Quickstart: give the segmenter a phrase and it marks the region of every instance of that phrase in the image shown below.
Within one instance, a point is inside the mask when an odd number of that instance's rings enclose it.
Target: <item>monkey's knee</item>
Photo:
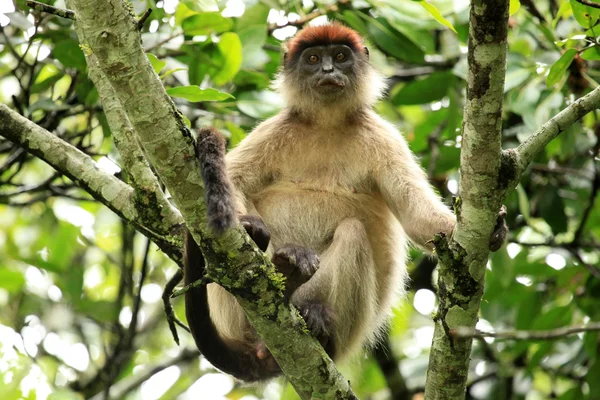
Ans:
[[[334,242],[347,241],[365,242],[368,238],[365,226],[359,219],[353,218],[347,218],[342,221],[337,227],[333,238]]]

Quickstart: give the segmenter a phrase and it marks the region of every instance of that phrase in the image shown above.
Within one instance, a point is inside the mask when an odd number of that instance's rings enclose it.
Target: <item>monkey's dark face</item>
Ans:
[[[343,45],[327,45],[323,46],[316,46],[305,49],[290,67],[294,68],[302,81],[302,86],[317,96],[329,99],[340,97],[352,91],[355,81],[358,58],[356,54],[347,46]]]

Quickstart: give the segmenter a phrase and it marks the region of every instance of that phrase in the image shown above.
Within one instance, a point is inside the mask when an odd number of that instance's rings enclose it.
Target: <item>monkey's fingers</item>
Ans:
[[[257,216],[245,215],[240,218],[240,222],[245,229],[248,234],[256,244],[259,248],[263,252],[267,250],[270,240],[270,233],[268,229],[261,218]]]
[[[489,247],[490,251],[494,252],[500,249],[504,243],[508,234],[508,227],[505,219],[507,214],[506,207],[503,205],[499,211],[495,227],[490,238],[490,242]]]

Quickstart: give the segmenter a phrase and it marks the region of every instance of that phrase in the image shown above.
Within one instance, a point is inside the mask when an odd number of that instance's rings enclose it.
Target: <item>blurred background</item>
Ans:
[[[51,167],[0,136],[0,399],[27,399],[184,399],[297,399],[283,378],[257,386],[242,386],[199,357],[190,335],[180,329],[181,346],[176,345],[168,329],[161,296],[165,284],[178,267],[132,228]],[[386,97],[376,105],[377,111],[403,131],[434,185],[449,205],[457,190],[462,117],[465,89],[469,4],[467,0],[412,1],[408,0],[336,1],[286,0],[242,1],[189,0],[131,1],[137,16],[153,9],[142,31],[143,44],[154,67],[167,88],[182,87],[171,94],[192,127],[215,126],[225,134],[232,148],[260,121],[278,112],[282,101],[269,85],[282,63],[282,44],[304,24],[339,20],[366,36],[373,65],[389,79]],[[541,153],[507,201],[510,236],[507,246],[491,256],[478,328],[485,330],[543,330],[600,320],[600,145],[600,126],[596,111],[569,128]],[[1,0],[0,5],[0,101],[95,158],[100,169],[126,180],[97,92],[87,75],[86,63],[70,20],[31,10],[23,0]],[[503,120],[503,147],[515,147],[566,105],[597,86],[600,55],[600,10],[575,0],[512,0]],[[588,332],[551,341],[475,339],[467,397],[471,399],[600,399],[600,352],[597,332]],[[384,343],[340,367],[361,399],[421,399],[437,303],[435,259],[412,249],[410,292],[398,305]],[[198,86],[232,94],[232,99],[206,102],[194,95]],[[184,320],[183,300],[173,301],[177,315]],[[64,1],[47,0],[48,4],[65,9]]]

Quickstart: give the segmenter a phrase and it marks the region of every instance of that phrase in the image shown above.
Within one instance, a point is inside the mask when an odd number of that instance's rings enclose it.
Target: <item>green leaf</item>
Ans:
[[[256,119],[265,119],[277,113],[281,107],[281,98],[273,92],[268,90],[261,91],[243,92],[238,98],[237,105],[240,111]]]
[[[73,392],[67,389],[60,389],[52,392],[47,398],[47,400],[81,400],[83,399],[82,395],[75,392]]]
[[[194,11],[184,3],[179,3],[176,9],[175,14],[175,24],[179,26],[181,25],[184,20],[190,17],[198,14],[198,12]]]
[[[527,222],[529,220],[531,215],[530,212],[530,207],[529,200],[525,191],[525,190],[521,184],[519,184],[516,189],[517,191],[518,196],[519,210]]]
[[[159,59],[154,55],[150,53],[147,53],[147,56],[156,74],[160,74],[158,73],[165,67],[166,63],[166,62]]]
[[[53,56],[65,66],[65,67],[74,68],[82,72],[86,70],[86,64],[85,57],[77,41],[68,39],[70,40],[64,40],[57,42],[52,51]]]
[[[566,13],[571,10],[571,4],[568,2],[564,2],[560,7],[553,21],[552,22],[552,28],[555,29],[558,23],[562,17]]]
[[[223,58],[223,65],[212,78],[215,84],[219,86],[223,85],[233,79],[238,72],[242,64],[242,44],[237,34],[232,32],[229,32],[221,35],[220,40],[217,46]]]
[[[244,130],[238,126],[231,122],[227,121],[225,125],[227,129],[231,134],[231,135],[228,142],[230,148],[235,148],[239,142],[245,138],[246,134]]]
[[[520,0],[510,0],[509,13],[510,16],[514,15],[520,8],[521,5]]]
[[[577,53],[577,49],[568,49],[563,54],[552,66],[548,75],[546,81],[547,86],[552,86],[559,82],[563,76],[565,72],[570,65],[574,58]]]
[[[31,88],[31,93],[38,93],[47,89],[54,85],[54,84],[64,76],[64,73],[57,68],[54,64],[45,64],[42,68],[36,77],[34,83]]]
[[[397,59],[411,62],[420,63],[424,61],[424,51],[416,45],[404,35],[396,30],[392,29],[382,18],[374,19],[366,16],[369,22],[367,27],[372,39],[379,48],[389,55],[393,56]]]
[[[360,17],[356,11],[345,10],[340,17],[345,23],[358,32],[365,37],[368,33],[368,29],[366,25]]]
[[[218,12],[219,8],[217,2],[214,0],[186,0],[182,2],[182,3],[189,7],[191,10],[199,12]]]
[[[457,33],[454,27],[440,12],[435,6],[431,4],[424,0],[419,1],[419,3],[437,22],[447,27],[453,31],[453,32]],[[511,4],[512,6],[513,0],[511,0]]]
[[[221,101],[234,98],[231,94],[219,91],[215,89],[211,88],[206,89],[202,89],[198,86],[181,86],[167,89],[167,93],[172,97],[183,98],[191,102],[214,101]]]
[[[22,273],[4,268],[0,268],[0,288],[4,289],[10,293],[16,293],[21,290],[25,283],[25,279]]]
[[[243,56],[242,63],[243,68],[252,69],[261,69],[269,61],[269,57],[263,48],[267,38],[267,30],[266,25],[254,25],[256,26],[251,26],[239,31],[238,32],[242,45],[242,52]]]
[[[424,104],[439,100],[446,96],[449,87],[453,86],[454,82],[454,78],[451,72],[434,73],[423,79],[408,83],[393,96],[392,101],[393,105],[409,105]]]
[[[582,59],[589,61],[600,60],[600,47],[596,45],[594,46],[589,48],[583,51],[580,55]]]
[[[600,358],[597,358],[593,364],[589,368],[585,376],[585,378],[589,386],[589,392],[593,396],[589,398],[594,398],[600,391]]]
[[[600,15],[600,9],[595,8],[583,5],[576,0],[570,0],[571,7],[575,18],[580,25],[585,28],[588,29],[594,26],[597,22]]]
[[[101,301],[96,301],[84,298],[74,303],[72,304],[76,311],[93,316],[95,321],[96,320],[103,322],[113,322],[117,317],[120,310],[118,310],[115,303],[109,301],[99,300]]]
[[[246,9],[244,13],[241,17],[237,19],[236,24],[236,30],[242,38],[242,34],[241,32],[252,27],[262,26],[266,28],[266,22],[271,8],[267,5],[261,2],[257,2],[256,4]],[[262,32],[264,32],[266,37],[266,29]],[[241,42],[244,42],[243,37]]]
[[[187,18],[183,21],[182,25],[185,35],[191,36],[200,35],[207,35],[213,33],[217,33],[231,30],[233,26],[233,22],[231,19],[223,17],[219,12],[206,12],[194,15]]]

